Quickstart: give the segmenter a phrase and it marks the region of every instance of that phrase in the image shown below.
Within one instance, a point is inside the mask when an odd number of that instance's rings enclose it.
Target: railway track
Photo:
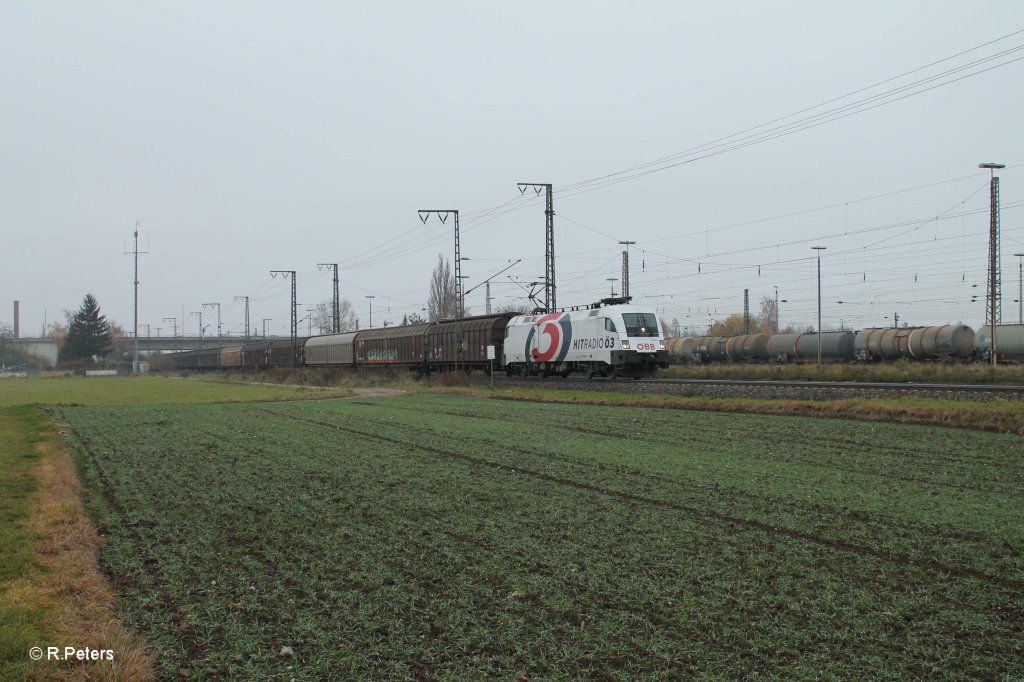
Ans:
[[[759,380],[653,378],[636,380],[628,379],[542,378],[538,377],[512,378],[496,376],[495,383],[506,386],[523,386],[573,390],[589,387],[594,389],[639,394],[720,397],[740,397],[770,399],[831,399],[885,397],[913,397],[961,400],[1024,400],[1024,385],[896,383]]]

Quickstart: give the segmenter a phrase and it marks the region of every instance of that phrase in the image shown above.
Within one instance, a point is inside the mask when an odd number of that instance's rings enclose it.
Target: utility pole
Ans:
[[[489,278],[485,283],[485,311],[487,315],[492,315],[492,302],[490,284]]]
[[[463,350],[463,328],[464,304],[462,290],[461,264],[462,260],[460,246],[459,217],[459,211],[454,209],[444,210],[428,209],[430,210],[418,210],[418,214],[422,223],[425,225],[431,214],[436,214],[442,224],[444,225],[449,215],[454,215],[455,282],[457,332],[455,366],[456,371],[458,371]]]
[[[775,293],[775,305],[774,334],[779,335],[779,302],[778,287],[774,285]]]
[[[551,183],[516,183],[521,193],[525,195],[526,189],[532,187],[538,196],[543,189],[546,193],[545,224],[545,306],[547,312],[554,312],[556,307],[555,259],[554,242],[554,228],[553,189]]]
[[[250,312],[249,305],[249,296],[235,296],[234,301],[244,301],[245,306],[244,309],[244,328],[245,330],[244,335],[246,340],[250,339],[249,326],[249,322],[250,318],[249,313]]]
[[[290,330],[291,348],[290,366],[294,367],[297,357],[298,342],[297,341],[297,296],[296,271],[275,270],[271,272],[272,278],[276,278],[279,274],[283,278],[291,278]]]
[[[149,251],[140,252],[138,244],[139,230],[139,225],[136,223],[134,234],[134,247],[132,251],[125,250],[125,253],[133,255],[134,259],[134,342],[133,375],[139,375],[139,370],[138,323],[138,291],[139,287],[138,266],[138,257],[147,253]]]
[[[369,323],[367,328],[372,330],[372,300],[376,297],[373,295],[366,295],[365,298],[368,299],[369,309]]]
[[[750,335],[750,322],[749,299],[749,289],[744,289],[744,311],[743,315],[744,323],[744,334]]]
[[[273,320],[271,319],[273,318],[262,318],[262,323],[263,337],[266,338],[267,336],[267,323]]]
[[[978,168],[990,169],[990,220],[988,277],[987,281],[988,307],[986,314],[986,324],[990,325],[991,335],[991,363],[994,367],[997,363],[997,327],[1001,322],[1001,299],[999,269],[1000,250],[999,209],[999,178],[994,175],[994,170],[1006,168],[1004,164],[994,163],[981,163]]]
[[[1024,325],[1024,259],[1024,253],[1016,253],[1013,255],[1019,258],[1019,277],[1018,310],[1018,325]]]
[[[217,329],[218,341],[220,342],[222,338],[221,306],[222,305],[218,302],[214,303],[203,303],[202,305],[204,309],[208,307],[216,307],[217,311]]]
[[[811,248],[817,252],[817,278],[818,300],[817,344],[817,362],[819,369],[822,367],[821,325],[821,251],[828,247],[816,246]]]
[[[338,264],[319,263],[317,266],[319,270],[327,267],[333,267],[333,316],[332,333],[340,333],[340,307],[339,284],[339,277]]]
[[[898,328],[898,324],[899,318],[898,312],[894,312],[894,328]]]

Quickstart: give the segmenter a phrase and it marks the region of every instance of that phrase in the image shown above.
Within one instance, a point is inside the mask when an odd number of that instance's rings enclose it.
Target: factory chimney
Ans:
[[[19,338],[20,326],[20,302],[16,300],[14,302],[14,312],[13,333],[15,339]]]

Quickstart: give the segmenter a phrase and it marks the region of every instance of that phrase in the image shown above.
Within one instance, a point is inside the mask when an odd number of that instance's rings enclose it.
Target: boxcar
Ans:
[[[178,352],[174,354],[174,360],[176,369],[183,370],[202,370],[217,369],[220,365],[219,361],[220,355],[220,348],[210,348]]]
[[[454,320],[441,321],[431,326],[427,335],[427,344],[430,369],[454,369],[457,364],[468,371],[476,369],[489,370],[490,364],[487,355],[487,346],[495,346],[494,367],[501,365],[506,326],[515,315],[509,313],[464,318],[461,322]],[[457,352],[457,342],[460,324],[463,342],[461,357]]]
[[[359,332],[346,332],[342,333],[311,337],[305,343],[304,352],[305,364],[312,366],[332,365],[339,366],[352,366],[354,362],[354,340]]]
[[[242,348],[242,364],[248,368],[267,368],[270,364],[269,348],[272,342],[264,340],[247,344]]]
[[[219,367],[223,369],[238,369],[242,364],[242,355],[243,345],[236,345],[234,346],[226,346],[220,349]]]
[[[423,364],[425,352],[425,335],[430,324],[416,324],[367,330],[357,332],[354,338],[354,361],[357,366],[398,366],[412,368]]]
[[[307,337],[299,337],[296,341],[294,347],[294,355],[292,341],[288,339],[271,342],[268,349],[268,354],[269,364],[276,367],[297,366],[303,365],[303,346],[306,341]]]

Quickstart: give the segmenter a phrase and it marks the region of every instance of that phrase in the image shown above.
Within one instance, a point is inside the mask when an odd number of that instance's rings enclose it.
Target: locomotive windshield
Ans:
[[[623,320],[626,328],[626,334],[630,337],[658,337],[658,331],[657,320],[654,313],[622,313]]]

